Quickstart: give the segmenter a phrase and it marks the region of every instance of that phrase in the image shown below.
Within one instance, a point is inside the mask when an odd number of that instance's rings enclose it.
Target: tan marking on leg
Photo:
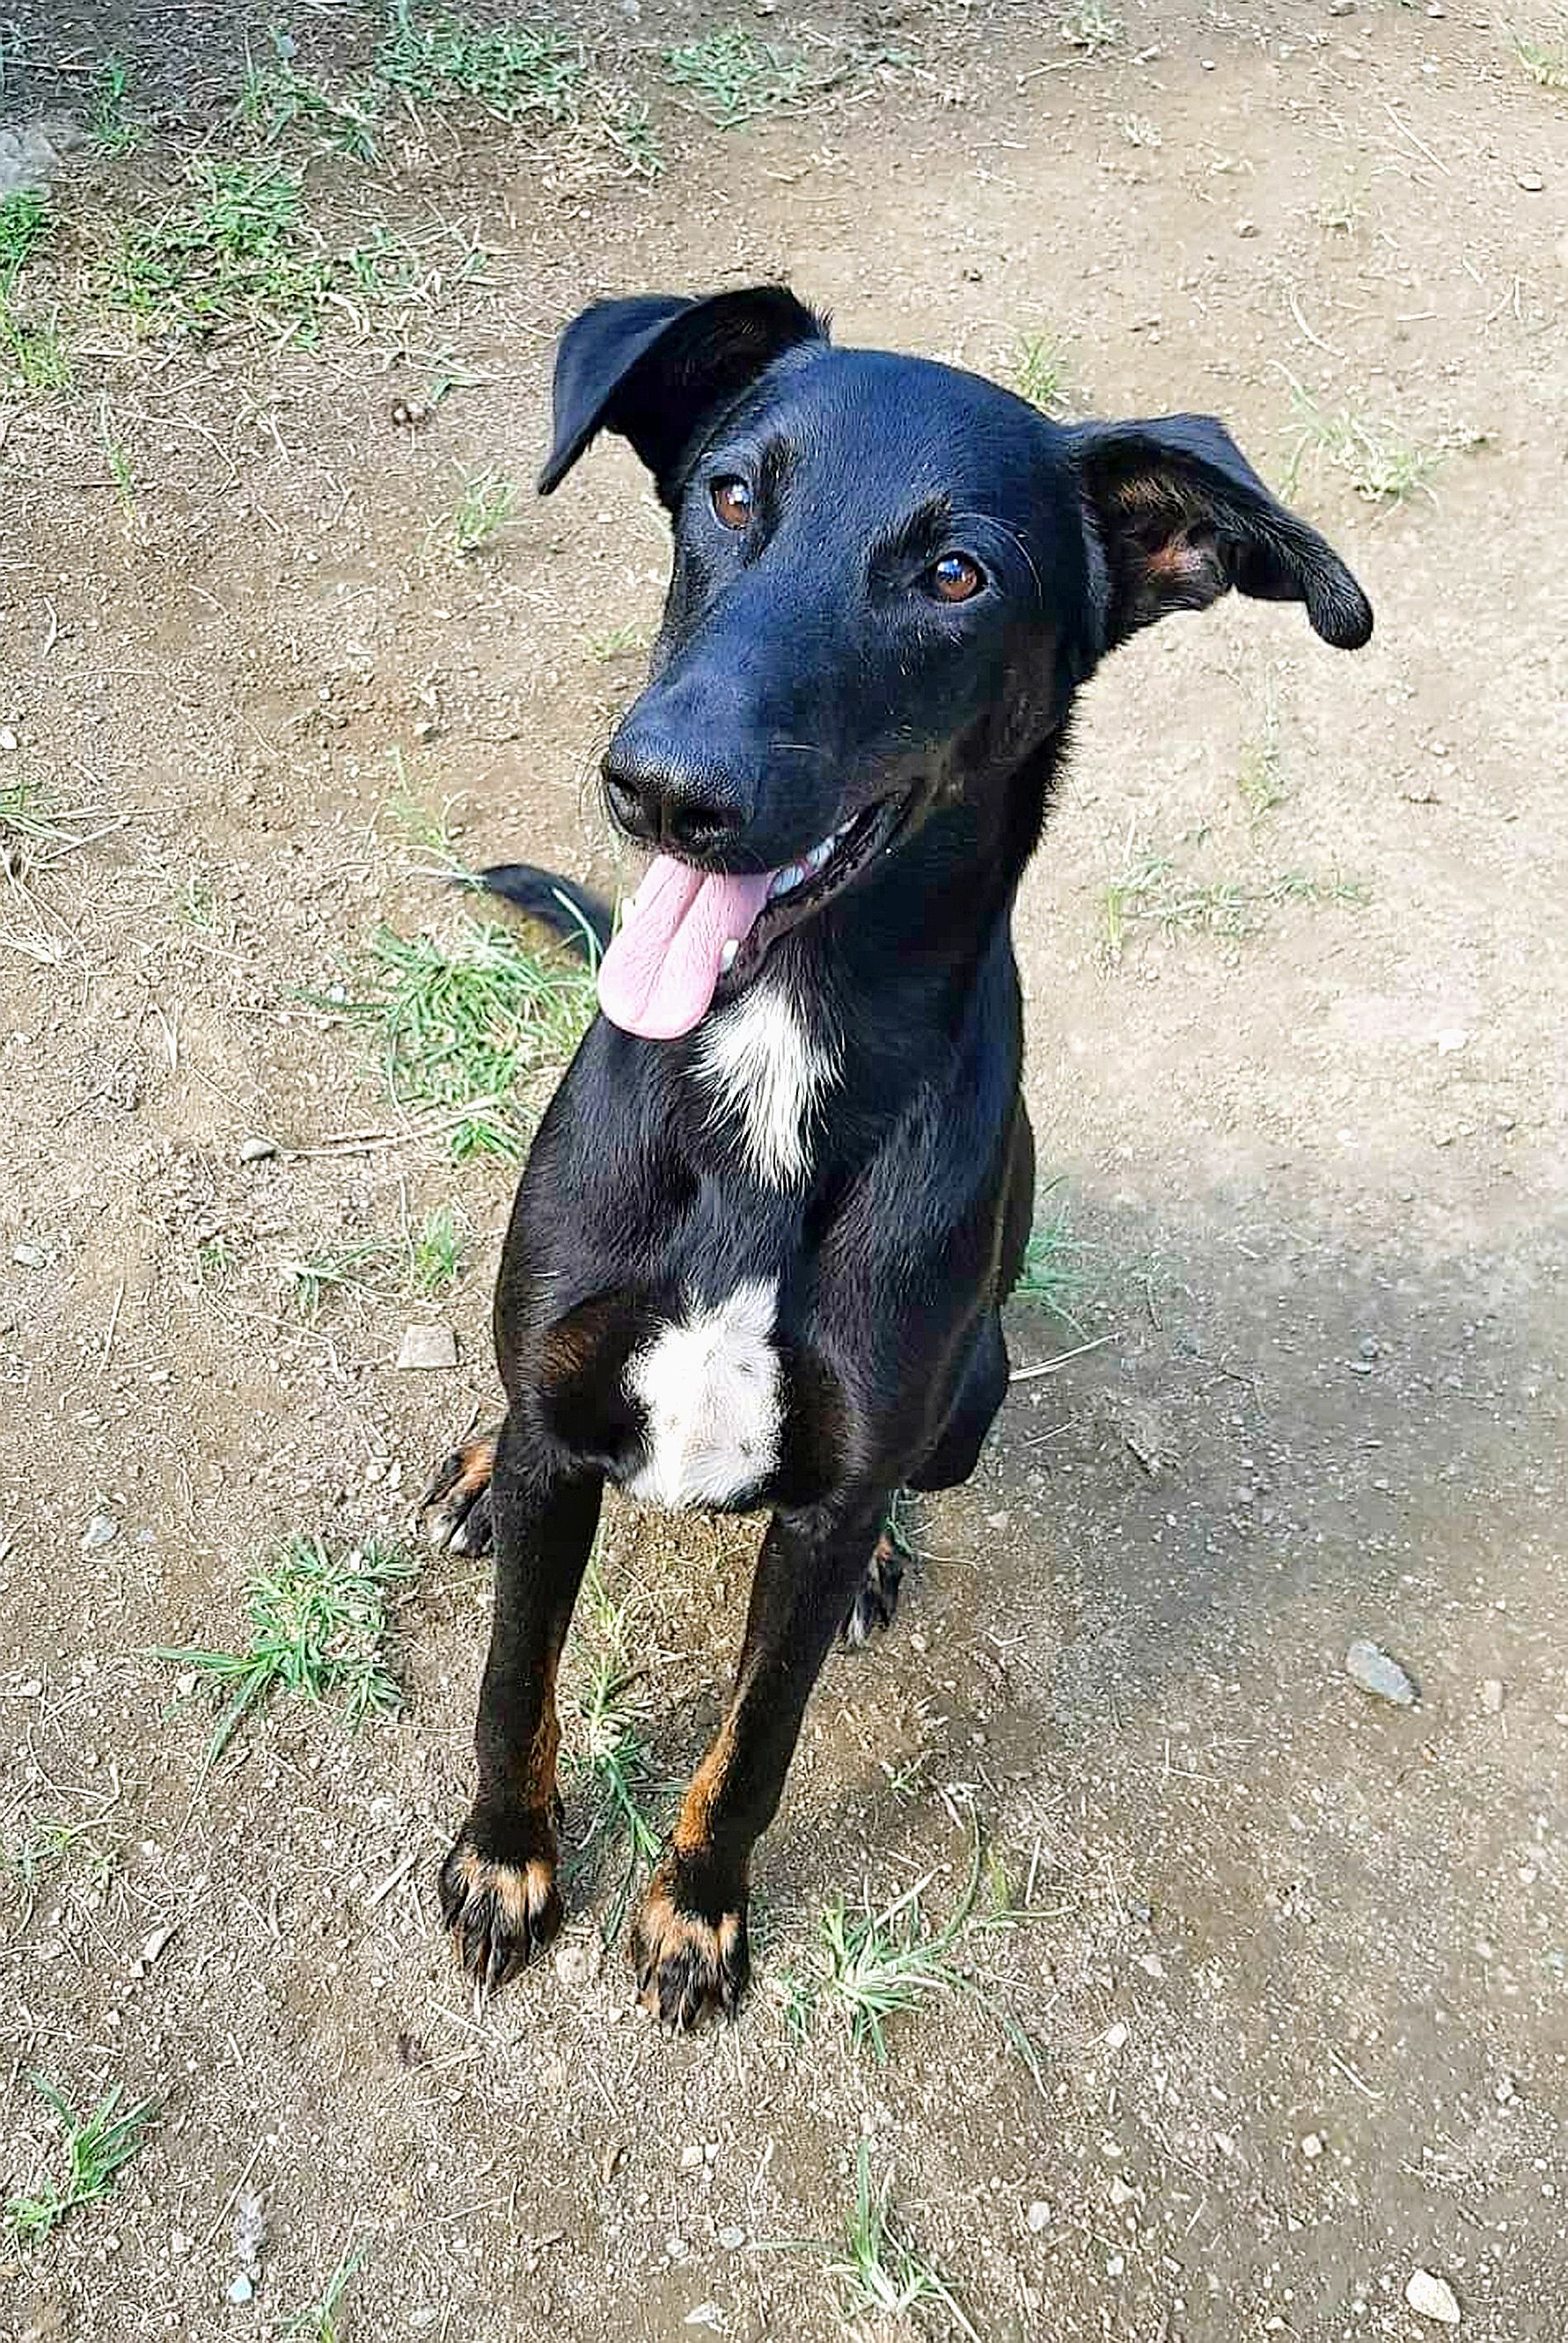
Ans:
[[[678,1854],[688,1855],[708,1846],[711,1840],[714,1810],[721,1797],[734,1757],[737,1726],[733,1704],[688,1786],[672,1835],[672,1844]]]

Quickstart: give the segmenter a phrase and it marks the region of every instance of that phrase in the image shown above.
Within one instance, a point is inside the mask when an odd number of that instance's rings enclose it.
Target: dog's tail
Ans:
[[[595,967],[612,939],[614,915],[610,904],[592,890],[536,866],[514,863],[490,867],[477,874],[478,884],[487,891],[508,901],[549,929]]]

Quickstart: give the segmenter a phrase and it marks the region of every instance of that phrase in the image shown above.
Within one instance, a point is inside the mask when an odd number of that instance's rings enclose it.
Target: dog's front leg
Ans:
[[[678,2026],[691,2026],[713,2005],[732,2015],[748,1979],[747,1896],[750,1850],[777,1811],[807,1702],[827,1653],[848,1614],[877,1542],[890,1493],[880,1491],[797,1514],[774,1516],[760,1550],[734,1693],[721,1726],[689,1787],[673,1833],[648,1889],[637,1926],[635,1949],[639,1996],[652,2015]]]
[[[491,1638],[481,1689],[475,1736],[478,1779],[473,1807],[439,1874],[442,1908],[463,1968],[482,1991],[495,1991],[555,1935],[561,1920],[561,1902],[556,1883],[558,1728],[555,1684],[561,1650],[596,1531],[602,1491],[600,1475],[561,1476],[508,1416],[498,1441],[491,1492],[496,1576]]]

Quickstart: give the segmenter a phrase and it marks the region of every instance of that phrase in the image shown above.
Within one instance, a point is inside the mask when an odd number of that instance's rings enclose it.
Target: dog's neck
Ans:
[[[749,1169],[767,1188],[799,1193],[857,1172],[906,1112],[918,1094],[953,1069],[971,1042],[976,1018],[1016,1021],[1016,990],[1009,925],[1015,888],[1036,840],[1061,755],[1059,735],[985,801],[968,799],[933,812],[881,870],[775,947],[767,965],[739,998],[708,1019],[687,1063],[704,1101],[702,1136],[727,1151],[739,1135]]]

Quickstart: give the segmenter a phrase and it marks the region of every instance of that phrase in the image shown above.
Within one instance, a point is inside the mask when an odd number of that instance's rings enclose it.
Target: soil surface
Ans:
[[[1413,2272],[1450,2288],[1472,2343],[1555,2343],[1568,2329],[1563,518],[1568,500],[1568,99],[1524,69],[1515,38],[1568,50],[1553,8],[1122,5],[1121,36],[1087,49],[1050,10],[940,1],[836,15],[741,11],[766,37],[873,60],[789,110],[725,132],[686,109],[661,54],[727,16],[655,5],[579,20],[603,69],[648,96],[667,167],[628,177],[589,141],[411,106],[370,164],[285,127],[325,235],[357,230],[371,201],[425,256],[419,297],[396,311],[345,305],[310,347],[264,330],[144,336],[94,305],[94,271],[126,216],[156,216],[187,156],[228,135],[246,40],[293,17],[297,65],[323,74],[374,49],[377,29],[346,11],[65,5],[7,33],[0,101],[51,183],[73,388],[0,393],[0,784],[28,778],[84,811],[54,860],[9,850],[0,898],[0,2031],[7,2192],[63,2171],[58,2130],[29,2077],[87,2108],[115,2085],[162,2112],[103,2203],[32,2248],[0,2239],[6,2333],[191,2338],[337,2331],[290,2325],[338,2268],[345,2336],[563,2339],[933,2333],[1054,2343],[1303,2343],[1443,2331],[1405,2305]],[[473,862],[521,857],[616,875],[589,782],[614,711],[629,700],[662,588],[663,533],[625,449],[598,451],[470,558],[439,525],[474,475],[528,480],[546,443],[553,335],[585,298],[784,276],[834,313],[840,338],[918,349],[1009,377],[1023,337],[1045,337],[1072,411],[1223,415],[1253,460],[1332,538],[1371,594],[1377,631],[1352,659],[1311,636],[1302,612],[1232,599],[1121,653],[1086,694],[1070,775],[1016,920],[1030,1007],[1029,1100],[1080,1288],[1067,1326],[1017,1305],[1014,1363],[1052,1370],[1017,1383],[974,1483],[919,1509],[920,1554],[890,1636],[830,1662],[755,1884],[758,1980],[733,2028],[663,2039],[634,2007],[615,1924],[620,1853],[568,1720],[572,1922],[559,1956],[477,2016],[450,1966],[434,1907],[433,1870],[466,1805],[487,1572],[428,1561],[398,1597],[399,1713],[349,1735],[330,1712],[281,1697],[206,1767],[210,1714],[159,1646],[238,1646],[249,1575],[278,1539],[400,1534],[429,1464],[494,1392],[487,1306],[513,1169],[453,1161],[429,1118],[390,1104],[366,1034],[331,1011],[378,925],[439,931],[456,914],[393,802],[440,810]],[[756,1526],[614,1513],[605,1552],[631,1638],[658,1823],[704,1743],[736,1644]],[[889,2021],[883,2064],[829,2010],[791,2027],[786,1982],[821,1956],[820,1914],[959,1900],[981,1833],[988,1865],[959,1958],[976,1990],[948,1991]],[[967,2323],[857,2309],[827,2265],[842,2248],[857,2150]],[[467,1235],[457,1289],[431,1302],[369,1275],[297,1308],[292,1263],[398,1234],[447,1204]],[[106,154],[88,95],[111,46],[143,136]],[[1399,1708],[1345,1670],[1366,1636],[1420,1691]],[[453,1326],[458,1367],[399,1372],[405,1327]]]

